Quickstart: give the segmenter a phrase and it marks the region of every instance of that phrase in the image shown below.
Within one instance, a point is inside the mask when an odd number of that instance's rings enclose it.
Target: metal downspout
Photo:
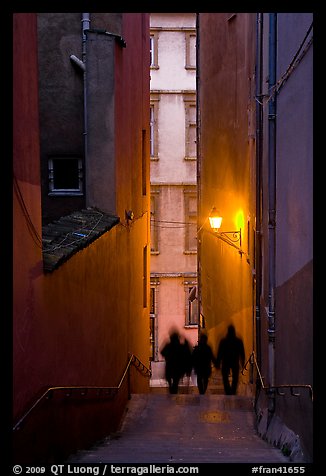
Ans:
[[[263,13],[257,13],[256,22],[256,109],[256,226],[255,261],[256,279],[256,356],[258,365],[261,369],[261,320],[260,303],[262,286],[261,251],[261,242],[262,220],[261,214],[262,206],[262,155],[263,133],[263,109],[261,100],[262,94],[262,80],[263,74],[262,70],[263,50],[262,44],[263,36]],[[259,386],[259,377],[257,381]]]
[[[268,223],[269,268],[269,292],[268,315],[268,342],[269,364],[269,386],[275,386],[275,255],[276,213],[276,97],[273,93],[273,89],[276,83],[277,47],[276,49],[277,25],[277,13],[269,13],[269,79],[268,83],[269,87],[268,128],[268,176],[269,198]],[[269,419],[272,417],[275,410],[275,389],[269,391]]]
[[[82,13],[82,61],[85,66],[83,73],[83,90],[84,112],[84,160],[85,162],[84,167],[85,171],[87,166],[88,146],[88,121],[87,98],[87,82],[86,59],[86,53],[87,55],[86,46],[87,38],[86,34],[86,30],[90,30],[90,13]],[[86,182],[87,178],[84,174],[84,193],[86,201],[87,206],[87,194],[86,189],[87,191]]]

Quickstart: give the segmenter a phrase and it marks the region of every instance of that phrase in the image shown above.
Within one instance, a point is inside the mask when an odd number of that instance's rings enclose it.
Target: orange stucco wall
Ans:
[[[254,48],[255,14],[235,14],[221,13],[219,14],[200,14],[199,28],[200,48],[199,71],[199,104],[201,121],[200,158],[200,201],[199,224],[202,228],[199,239],[199,260],[201,279],[201,310],[215,351],[221,338],[225,335],[227,326],[233,322],[237,333],[244,341],[247,358],[254,347],[254,280],[253,276],[254,262],[253,250],[255,218],[254,200],[255,186],[254,176],[255,150],[253,137],[254,127]],[[241,247],[244,252],[241,256],[237,249],[218,239],[210,229],[207,218],[212,208],[216,207],[223,217],[221,232],[241,229]]]

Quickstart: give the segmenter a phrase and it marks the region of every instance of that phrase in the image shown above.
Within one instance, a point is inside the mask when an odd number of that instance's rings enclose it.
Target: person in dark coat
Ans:
[[[183,344],[183,371],[183,375],[185,375],[189,378],[190,378],[192,370],[192,348],[188,340],[185,337]]]
[[[202,332],[199,339],[198,344],[194,348],[192,354],[192,363],[195,373],[197,377],[197,387],[200,394],[205,394],[208,386],[209,378],[211,376],[212,368],[212,364],[215,364],[215,360],[212,349],[208,344],[208,335]]]
[[[179,334],[177,331],[173,331],[170,335],[170,340],[165,344],[161,350],[161,353],[165,360],[165,377],[169,387],[169,393],[174,394],[178,393],[178,389],[180,380],[186,372],[185,365],[185,344],[181,343]]]
[[[235,395],[237,390],[239,376],[240,364],[243,368],[245,361],[245,353],[242,339],[236,336],[235,328],[233,325],[229,325],[226,337],[221,339],[218,349],[216,361],[216,368],[218,369],[221,367],[224,389],[226,395]],[[229,380],[230,372],[231,374],[231,384]]]

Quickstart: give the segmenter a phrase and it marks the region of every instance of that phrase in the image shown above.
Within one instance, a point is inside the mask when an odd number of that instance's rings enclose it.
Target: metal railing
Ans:
[[[256,370],[260,381],[261,388],[267,392],[272,390],[273,391],[275,390],[277,394],[281,396],[285,396],[287,394],[281,390],[287,388],[289,388],[292,396],[298,397],[301,395],[296,390],[300,388],[304,388],[309,390],[310,397],[313,402],[313,390],[311,385],[307,384],[282,384],[270,386],[265,386],[256,358],[254,350],[252,351],[241,372],[244,376],[244,372],[249,370],[247,368],[248,364],[255,365]]]
[[[50,400],[52,397],[54,392],[59,391],[65,391],[65,397],[70,397],[74,394],[80,397],[86,397],[90,392],[95,391],[95,397],[99,398],[112,398],[118,393],[128,373],[129,369],[132,364],[147,376],[151,377],[151,370],[144,365],[140,360],[140,359],[133,354],[129,354],[129,359],[118,385],[109,387],[87,386],[59,386],[49,387],[33,404],[16,423],[13,427],[13,431],[19,430],[25,420],[40,403],[44,400]],[[130,386],[128,381],[128,398],[130,398]]]

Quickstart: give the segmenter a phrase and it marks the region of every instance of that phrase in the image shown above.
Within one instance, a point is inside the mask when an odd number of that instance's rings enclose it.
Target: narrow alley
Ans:
[[[13,363],[3,388],[13,390],[7,420],[10,445],[8,474],[51,474],[90,473],[97,463],[144,464],[161,463],[166,468],[188,464],[239,463],[253,466],[247,472],[309,473],[316,459],[315,390],[313,279],[314,275],[313,244],[313,65],[314,13],[233,12],[207,13],[13,12],[8,21],[12,26],[13,103],[7,106],[13,109],[13,163],[9,177],[12,187],[13,260],[9,260],[8,276],[14,291],[7,293],[13,313],[4,319],[10,329],[5,341],[13,346],[5,360]],[[173,339],[176,359],[173,363],[178,379],[186,375],[178,390],[168,365],[171,361],[168,346]]]

